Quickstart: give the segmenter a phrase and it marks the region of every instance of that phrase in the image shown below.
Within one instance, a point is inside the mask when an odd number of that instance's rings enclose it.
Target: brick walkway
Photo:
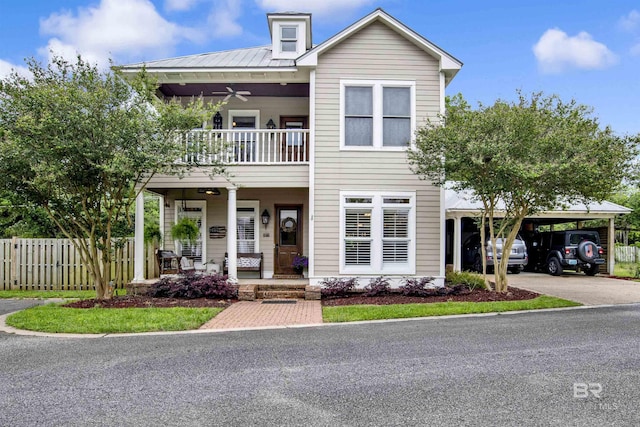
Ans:
[[[201,329],[227,329],[261,327],[278,326],[322,324],[322,313],[320,301],[294,300],[296,304],[263,304],[264,299],[257,301],[243,301],[233,304],[201,327]]]

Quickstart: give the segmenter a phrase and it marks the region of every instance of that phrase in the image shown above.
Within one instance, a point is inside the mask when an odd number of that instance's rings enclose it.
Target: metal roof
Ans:
[[[609,214],[613,215],[620,214],[628,214],[633,210],[606,200],[602,202],[590,202],[588,205],[583,203],[561,204],[553,211],[541,212],[540,214],[545,215],[562,213],[565,214],[580,214],[584,215],[593,214]],[[458,192],[446,187],[445,192],[445,208],[447,213],[456,211],[463,212],[474,212],[479,213],[482,208],[482,203],[473,197],[473,192],[469,190]],[[504,210],[504,203],[498,203],[498,211]],[[539,215],[532,215],[534,217]]]
[[[291,59],[272,59],[272,50],[271,45],[230,50],[218,52],[213,52],[152,61],[147,61],[123,66],[122,69],[139,69],[144,65],[148,70],[169,69],[179,69],[188,68],[196,70],[200,68],[270,68],[295,67],[295,60]]]

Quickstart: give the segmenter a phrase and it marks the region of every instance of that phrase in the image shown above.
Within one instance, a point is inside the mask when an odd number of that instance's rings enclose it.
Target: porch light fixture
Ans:
[[[269,224],[270,219],[270,215],[266,208],[264,210],[261,215],[261,219],[262,223],[265,227]]]
[[[270,118],[268,122],[266,124],[267,129],[272,130],[276,128],[276,126],[272,118]]]
[[[198,193],[203,193],[207,195],[219,195],[221,194],[219,189],[217,188],[198,188]]]

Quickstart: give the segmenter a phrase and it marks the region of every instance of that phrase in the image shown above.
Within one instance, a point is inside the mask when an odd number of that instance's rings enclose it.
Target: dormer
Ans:
[[[311,14],[307,13],[284,12],[282,13],[269,13],[267,16],[272,42],[272,59],[296,59],[312,47],[311,26]]]

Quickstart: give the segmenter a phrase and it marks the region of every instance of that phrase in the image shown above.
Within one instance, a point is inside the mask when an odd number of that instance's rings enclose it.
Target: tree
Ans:
[[[524,218],[537,212],[555,208],[563,203],[601,201],[617,188],[627,173],[639,138],[615,135],[610,128],[601,128],[591,109],[574,101],[564,102],[558,97],[535,93],[528,97],[519,92],[516,103],[498,100],[491,106],[480,105],[473,110],[460,94],[447,101],[446,115],[437,121],[431,121],[416,132],[416,147],[408,153],[413,172],[441,187],[447,183],[456,191],[470,190],[483,205],[483,233],[485,217],[488,224],[490,241],[495,244],[497,237],[503,238],[503,253],[509,253]],[[504,256],[495,268],[495,291],[506,292],[508,257]]]
[[[157,85],[144,70],[127,83],[115,66],[111,70],[103,71],[79,58],[74,64],[57,57],[45,68],[32,58],[26,61],[33,76],[30,80],[15,73],[0,81],[0,192],[10,194],[12,204],[27,209],[41,208],[67,238],[72,240],[93,281],[98,298],[108,298],[115,251],[119,244],[113,237],[128,233],[133,203],[137,195],[156,173],[180,174],[193,165],[177,162],[184,154],[184,145],[178,133],[200,125],[216,111],[217,105],[205,105],[202,99],[194,99],[185,107],[175,100],[165,102],[155,97]],[[211,174],[222,173],[222,165],[213,165],[210,169]]]

